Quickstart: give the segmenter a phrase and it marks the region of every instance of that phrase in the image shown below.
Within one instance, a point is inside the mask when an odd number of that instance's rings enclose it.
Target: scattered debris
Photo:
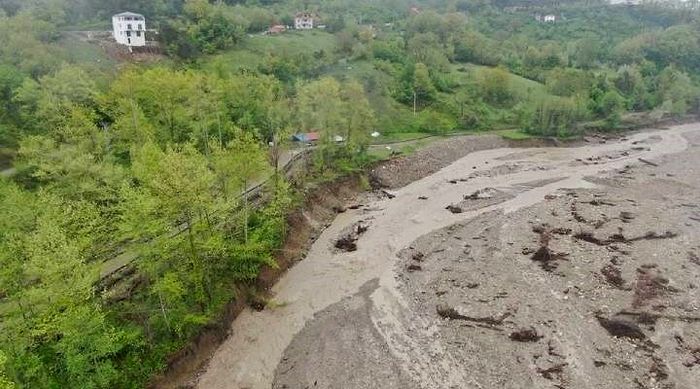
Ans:
[[[599,199],[595,199],[584,203],[589,204],[595,206],[604,206],[602,205],[609,206],[617,206],[617,204],[603,200]]]
[[[560,363],[546,369],[537,368],[537,373],[541,375],[548,380],[552,380],[557,379],[561,380],[563,372],[563,368],[569,364],[567,363]]]
[[[565,260],[568,254],[552,252],[548,247],[543,246],[538,250],[535,253],[531,258],[533,261],[540,262],[540,266],[546,271],[550,272],[554,270],[558,267],[558,263],[555,261]]]
[[[472,317],[460,314],[455,308],[450,307],[446,305],[438,305],[436,308],[438,315],[444,318],[454,320],[461,320],[473,322],[486,324],[494,326],[497,325],[501,325],[505,319],[512,315],[508,311],[497,317],[490,316],[486,317]]]
[[[689,257],[689,260],[693,263],[699,266],[700,266],[700,256],[692,251],[688,253]]]
[[[659,234],[655,232],[648,232],[642,236],[631,238],[627,238],[621,233],[622,232],[610,235],[610,237],[604,240],[597,238],[592,232],[584,231],[574,235],[574,238],[580,240],[600,246],[607,246],[616,243],[632,243],[637,241],[646,240],[671,239],[678,236],[676,232],[667,231],[662,234]]]
[[[381,193],[386,197],[389,199],[393,199],[397,196],[396,195],[391,193],[386,190],[381,190]]]
[[[356,244],[357,239],[350,236],[346,236],[341,238],[336,241],[335,246],[336,248],[346,252],[353,252],[358,250],[357,243]]]
[[[632,307],[637,308],[650,304],[648,303],[668,292],[676,292],[677,290],[669,285],[669,280],[661,275],[655,268],[655,266],[643,266],[637,269],[637,279],[634,288],[634,296],[632,304]]]
[[[649,376],[657,381],[666,380],[669,376],[669,370],[667,365],[660,358],[656,356],[652,356],[652,363],[649,369]]]
[[[643,158],[638,158],[639,161],[652,166],[656,167],[660,166],[659,165],[655,163],[650,161]]]
[[[572,233],[572,229],[568,228],[559,227],[551,230],[551,233],[559,235],[569,235]]]
[[[557,261],[561,260],[565,260],[568,254],[562,253],[555,253],[549,249],[549,245],[551,238],[551,231],[546,228],[532,228],[540,234],[540,248],[536,251],[534,253],[531,258],[534,261],[539,262],[543,270],[551,272],[558,267]],[[527,251],[523,250],[523,254]]]
[[[363,222],[357,222],[352,226],[350,231],[341,237],[335,242],[334,246],[338,249],[347,252],[353,252],[358,250],[357,243],[360,236],[366,232],[370,227]]]
[[[421,200],[428,200],[429,198],[425,196],[419,196],[418,199]]]
[[[608,264],[601,269],[601,273],[605,278],[608,283],[615,287],[620,288],[624,287],[625,282],[621,275],[621,270],[612,264]]]
[[[466,200],[481,200],[493,198],[498,192],[496,189],[492,188],[484,188],[476,191],[468,195],[465,195],[464,198]]]
[[[526,328],[510,333],[509,337],[511,340],[519,342],[536,342],[540,340],[544,336],[538,335],[537,331],[533,328]]]
[[[632,213],[628,211],[621,211],[619,216],[621,221],[625,223],[629,223],[633,220],[635,219],[635,215]]]
[[[421,266],[416,264],[412,264],[408,266],[407,269],[410,272],[421,271],[423,270]]]
[[[526,247],[522,249],[522,254],[525,255],[529,255],[533,254],[538,250],[535,250],[531,248]]]
[[[462,208],[461,207],[457,205],[452,204],[450,205],[445,208],[451,212],[451,213],[456,214],[460,214],[464,212]]]
[[[635,323],[625,319],[616,316],[609,319],[599,315],[596,316],[596,317],[601,326],[611,335],[617,337],[624,337],[632,339],[645,339],[646,337],[641,328]]]

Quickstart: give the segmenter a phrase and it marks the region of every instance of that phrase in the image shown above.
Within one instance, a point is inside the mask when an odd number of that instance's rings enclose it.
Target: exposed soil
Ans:
[[[700,125],[693,124],[662,131],[635,134],[624,140],[607,140],[573,148],[497,149],[474,152],[415,182],[340,213],[311,248],[305,260],[296,265],[271,290],[278,305],[259,312],[246,309],[231,327],[231,335],[218,350],[198,382],[200,388],[694,388],[700,383],[700,269],[697,258],[700,253],[700,177]],[[333,244],[360,222],[368,223],[368,229],[355,237],[356,251],[337,250]],[[466,207],[458,214],[444,208],[452,205]],[[522,168],[497,168],[506,164]],[[640,144],[645,150],[630,150]]]

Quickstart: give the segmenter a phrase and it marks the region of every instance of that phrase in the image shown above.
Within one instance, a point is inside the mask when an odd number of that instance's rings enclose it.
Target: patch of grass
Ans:
[[[70,39],[62,39],[59,43],[63,54],[69,62],[88,68],[93,68],[99,71],[107,74],[116,69],[117,62],[108,56],[102,48],[98,44]]]
[[[323,31],[314,30],[312,31],[290,31],[277,35],[252,35],[248,37],[239,45],[220,54],[214,55],[201,61],[205,69],[211,70],[217,68],[240,69],[244,68],[253,69],[258,67],[270,53],[284,55],[294,55],[300,53],[317,52],[322,50],[328,54],[332,53],[336,44],[334,35]]]
[[[271,309],[275,309],[285,307],[290,303],[283,301],[278,301],[274,299],[268,299],[266,303],[266,308]]]
[[[382,144],[398,142],[415,140],[428,137],[432,134],[421,132],[393,132],[389,133],[382,133],[380,137],[374,139],[373,144]]]
[[[510,140],[516,140],[514,141],[533,139],[532,135],[526,133],[519,129],[509,129],[505,130],[494,131],[495,133],[505,139]]]
[[[521,99],[525,98],[531,95],[540,94],[548,94],[545,85],[536,81],[528,79],[510,72],[510,88],[512,93],[516,96]],[[490,67],[479,65],[466,63],[456,63],[452,65],[452,74],[459,80],[466,82],[478,80],[480,73]]]

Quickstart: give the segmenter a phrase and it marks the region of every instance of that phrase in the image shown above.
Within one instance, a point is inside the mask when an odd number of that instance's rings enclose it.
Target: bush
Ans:
[[[568,136],[577,133],[577,124],[586,117],[586,112],[581,103],[577,99],[569,98],[543,97],[530,109],[526,111],[521,119],[525,130],[529,134],[545,136]]]

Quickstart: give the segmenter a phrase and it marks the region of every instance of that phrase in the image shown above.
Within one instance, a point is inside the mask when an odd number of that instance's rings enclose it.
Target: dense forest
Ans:
[[[75,388],[142,387],[166,366],[166,359],[222,313],[225,305],[266,266],[275,266],[274,257],[287,232],[286,216],[301,198],[280,172],[280,155],[290,152],[289,138],[295,132],[320,131],[322,140],[314,149],[310,174],[317,181],[363,168],[375,157],[369,151],[370,133],[378,130],[387,141],[423,134],[516,129],[523,135],[575,136],[590,129],[615,131],[640,117],[654,120],[700,113],[700,10],[695,2],[646,3],[638,6],[613,6],[601,1],[393,0],[252,0],[248,1],[166,0],[0,0],[0,176],[0,388]],[[73,31],[109,30],[111,14],[127,10],[144,14],[165,54],[143,62],[111,58],[96,44],[69,39]],[[261,35],[272,24],[292,25],[294,13],[301,10],[314,12],[325,29]],[[263,201],[253,202],[243,193],[264,182]],[[542,22],[544,14],[556,16],[555,22]]]

